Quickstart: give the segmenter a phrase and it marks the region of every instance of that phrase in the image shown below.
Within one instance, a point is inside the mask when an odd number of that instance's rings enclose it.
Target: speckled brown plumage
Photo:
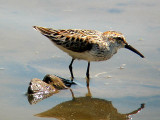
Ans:
[[[71,74],[72,79],[74,78],[72,70],[72,64],[75,59],[80,59],[88,61],[88,66],[86,76],[87,74],[87,78],[89,78],[89,71],[90,61],[102,61],[110,59],[116,52],[117,54],[118,49],[122,48],[126,48],[134,52],[143,58],[144,57],[140,52],[135,49],[130,45],[126,42],[125,38],[122,33],[115,31],[110,31],[102,32],[94,30],[73,29],[56,29],[33,26],[36,30],[37,30],[42,34],[48,38],[59,48],[70,55],[73,58],[69,67]]]

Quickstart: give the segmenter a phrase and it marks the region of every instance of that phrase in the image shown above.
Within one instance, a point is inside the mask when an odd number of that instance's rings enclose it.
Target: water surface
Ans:
[[[64,90],[34,105],[30,105],[25,95],[29,83],[31,79],[36,78],[42,79],[47,74],[55,74],[65,78],[69,79],[70,75],[68,68],[71,58],[57,48],[46,38],[32,28],[33,25],[48,27],[52,27],[58,29],[64,28],[65,29],[71,28],[84,29],[93,29],[101,31],[114,30],[124,33],[129,44],[130,44],[144,54],[145,58],[144,60],[135,54],[125,49],[121,49],[117,54],[108,61],[100,62],[91,62],[91,74],[90,89],[92,94],[92,98],[97,99],[101,99],[105,101],[111,101],[113,106],[119,113],[123,114],[131,112],[139,108],[142,103],[145,103],[145,108],[140,112],[131,116],[134,120],[159,120],[160,104],[160,83],[159,79],[160,75],[160,48],[159,44],[160,18],[160,2],[155,0],[155,1],[144,0],[138,1],[124,0],[120,1],[102,0],[101,1],[95,0],[68,1],[64,0],[59,1],[53,0],[36,0],[32,1],[24,0],[0,0],[0,39],[1,43],[0,48],[0,74],[1,78],[0,83],[0,104],[1,108],[0,113],[1,119],[5,119],[10,120],[14,119],[19,120],[29,120],[49,119],[35,116],[35,115],[46,111],[62,103],[72,100],[72,96],[69,90]],[[79,98],[87,96],[87,89],[85,83],[85,75],[87,64],[85,61],[76,61],[73,65],[75,80],[78,84],[77,86],[72,86],[75,97]]]

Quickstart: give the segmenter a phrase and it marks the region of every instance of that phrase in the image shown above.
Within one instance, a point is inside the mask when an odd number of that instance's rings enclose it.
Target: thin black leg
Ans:
[[[89,81],[90,79],[89,74],[90,62],[88,62],[87,73],[86,71],[87,83],[87,87],[89,87]]]
[[[69,68],[71,75],[71,80],[73,81],[74,78],[72,70],[72,65],[75,59],[72,58],[72,60],[69,66]]]

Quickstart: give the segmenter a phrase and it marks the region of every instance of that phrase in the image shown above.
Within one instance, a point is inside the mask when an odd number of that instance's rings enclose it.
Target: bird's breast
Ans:
[[[117,49],[115,49],[106,45],[104,46],[105,45],[100,45],[96,44],[98,45],[93,45],[91,49],[89,50],[84,51],[82,52],[78,52],[67,49],[64,47],[60,45],[55,44],[58,48],[65,52],[73,58],[76,59],[90,61],[104,61],[110,59],[117,51]]]

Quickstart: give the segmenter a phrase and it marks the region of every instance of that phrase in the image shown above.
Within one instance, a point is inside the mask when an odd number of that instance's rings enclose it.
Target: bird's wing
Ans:
[[[102,40],[101,37],[102,33],[98,31],[94,30],[87,30],[71,29],[64,29],[56,30],[49,28],[40,27],[34,26],[35,29],[41,32],[41,34],[42,34],[47,37],[53,42],[56,44],[61,46],[69,50],[71,50],[75,52],[83,52],[91,49],[93,45],[94,44],[98,43],[96,42]]]

